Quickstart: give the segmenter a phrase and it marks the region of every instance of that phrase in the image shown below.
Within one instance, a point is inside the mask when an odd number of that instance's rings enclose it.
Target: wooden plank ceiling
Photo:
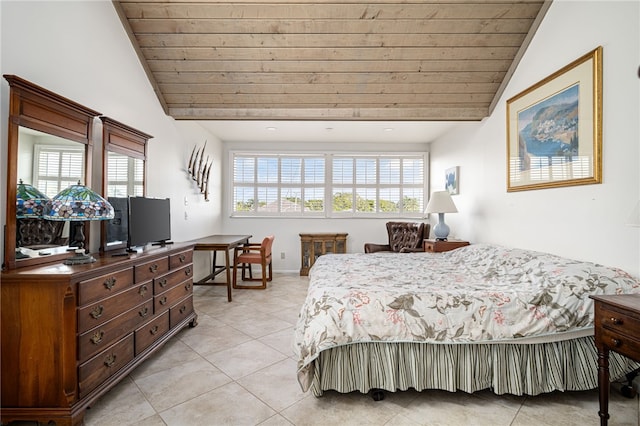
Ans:
[[[216,120],[418,120],[427,121],[480,120],[488,115],[550,4],[550,0],[379,0],[375,1],[239,0],[235,1],[125,0],[114,4],[167,114],[177,119]]]

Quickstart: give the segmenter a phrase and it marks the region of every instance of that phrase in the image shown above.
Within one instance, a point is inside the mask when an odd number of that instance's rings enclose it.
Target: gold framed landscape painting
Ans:
[[[602,46],[590,52],[507,101],[507,192],[546,188],[601,183],[602,163]]]

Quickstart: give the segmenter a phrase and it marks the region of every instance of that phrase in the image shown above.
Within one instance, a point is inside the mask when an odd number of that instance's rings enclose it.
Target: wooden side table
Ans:
[[[433,253],[440,252],[444,252],[456,249],[471,244],[467,241],[459,240],[454,240],[440,241],[433,239],[423,239],[423,245],[424,251]]]
[[[316,259],[320,256],[327,253],[346,253],[346,240],[349,233],[300,233],[301,243],[301,263],[300,276],[307,276]]]
[[[640,362],[640,294],[628,294],[626,295],[612,295],[590,296],[595,302],[594,312],[595,342],[598,352],[598,370],[599,402],[600,406],[599,413],[601,426],[606,426],[609,418],[608,405],[610,390],[609,363],[609,352],[613,351]]]

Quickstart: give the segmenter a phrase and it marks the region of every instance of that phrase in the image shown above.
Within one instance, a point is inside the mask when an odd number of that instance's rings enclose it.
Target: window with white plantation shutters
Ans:
[[[144,196],[144,168],[145,164],[144,160],[140,159],[131,159],[133,164],[133,179],[130,181],[133,185],[133,189],[132,194],[135,196]]]
[[[271,155],[259,154],[233,154],[233,190],[232,215],[289,215],[302,216],[323,214],[324,209],[324,180],[325,159],[321,156],[307,156],[275,154]]]
[[[261,215],[327,217],[422,217],[426,198],[427,154],[390,154],[352,155],[331,153],[310,155],[231,153],[232,194],[231,211],[232,216],[257,216]]]
[[[113,152],[108,152],[108,174],[107,178],[109,183],[107,197],[143,196],[144,170],[144,160],[135,158]]]
[[[360,216],[385,215],[413,216],[422,214],[425,204],[425,188],[426,164],[424,155],[403,155],[350,156],[333,155],[332,191],[333,211],[337,216],[348,215]]]
[[[34,148],[35,152],[34,161],[34,186],[47,195],[47,196],[52,197],[59,193],[61,190],[79,182],[84,183],[84,145],[77,147],[45,145],[36,145]]]
[[[109,183],[107,196],[110,197],[123,197],[127,195],[127,191],[128,183],[127,185],[128,171],[128,161],[126,156],[120,155],[110,152],[108,154],[107,178]]]

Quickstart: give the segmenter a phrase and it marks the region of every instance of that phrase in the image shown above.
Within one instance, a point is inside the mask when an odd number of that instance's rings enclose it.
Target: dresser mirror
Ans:
[[[18,185],[31,185],[48,197],[54,196],[62,189],[79,181],[85,185],[90,186],[92,147],[91,135],[94,119],[99,113],[13,75],[4,75],[10,86],[7,161],[7,190],[4,267],[8,269],[52,262],[72,256],[73,252],[68,250],[68,244],[73,238],[64,222],[52,222],[41,218],[36,214],[24,214],[22,206],[18,212]]]
[[[24,127],[19,127],[17,175],[18,179],[18,197],[24,198],[22,206],[16,206],[16,260],[48,255],[61,251],[57,248],[68,248],[74,237],[70,232],[70,222],[44,220],[41,216],[44,199],[51,198],[70,185],[85,181],[86,145]],[[29,187],[36,188],[44,197],[34,199]]]
[[[130,127],[108,117],[102,116],[103,128],[103,193],[113,205],[115,212],[115,216],[113,220],[103,223],[101,247],[105,251],[127,248],[127,196],[146,196],[146,143],[152,136]]]

